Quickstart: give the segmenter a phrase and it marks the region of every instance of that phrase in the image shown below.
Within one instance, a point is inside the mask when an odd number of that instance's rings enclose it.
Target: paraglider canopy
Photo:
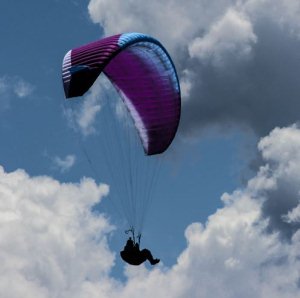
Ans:
[[[71,50],[65,56],[63,62],[63,81],[66,98],[80,96],[89,90],[101,72],[107,76],[118,91],[133,120],[143,146],[146,155],[152,155],[164,152],[170,145],[176,133],[180,117],[180,89],[178,79],[174,65],[168,53],[159,41],[147,35],[138,33],[126,33],[108,37]]]
[[[180,119],[181,101],[179,82],[174,65],[167,51],[159,41],[147,35],[139,33],[126,33],[108,37],[68,51],[64,57],[62,78],[66,98],[80,97],[88,91],[102,72],[115,88],[105,96],[105,103],[123,103],[125,117],[119,120],[113,117],[114,113],[105,113],[105,107],[111,104],[102,104],[99,116],[97,141],[102,143],[97,146],[91,146],[96,152],[93,159],[90,154],[90,150],[84,148],[83,152],[91,166],[95,176],[98,176],[94,168],[104,171],[103,165],[107,163],[107,172],[110,176],[110,181],[113,185],[110,196],[116,200],[116,205],[124,215],[132,231],[136,231],[139,238],[142,231],[146,213],[153,196],[153,191],[158,175],[163,154],[172,142],[176,133]],[[98,167],[93,164],[96,159],[102,156],[104,161]],[[114,90],[118,92],[119,96],[115,96]],[[72,101],[69,102],[72,107]]]

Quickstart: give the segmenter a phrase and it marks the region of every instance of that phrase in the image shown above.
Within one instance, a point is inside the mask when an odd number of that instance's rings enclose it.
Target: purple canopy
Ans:
[[[151,37],[140,33],[127,33],[108,37],[75,49],[70,50],[65,56],[63,62],[63,81],[66,98],[81,96],[91,87],[101,72],[109,78],[119,93],[131,115],[140,137],[146,154],[151,155],[164,152],[171,143],[176,133],[180,117],[181,102],[179,82],[173,62],[165,49],[158,41]]]

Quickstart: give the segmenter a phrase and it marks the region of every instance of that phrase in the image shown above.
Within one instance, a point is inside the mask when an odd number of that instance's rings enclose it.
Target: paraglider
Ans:
[[[126,33],[108,37],[68,51],[63,60],[62,78],[66,98],[82,96],[89,90],[98,77],[102,73],[108,78],[117,91],[138,134],[137,146],[142,148],[144,152],[143,160],[148,163],[152,156],[159,156],[170,146],[175,136],[180,121],[181,99],[179,82],[175,67],[167,51],[159,41],[147,35],[139,33]],[[129,180],[125,183],[125,191],[122,191],[121,196],[127,196],[127,201],[123,204],[128,210],[124,211],[126,217],[132,233],[136,230],[140,238],[145,210],[139,210],[139,206],[147,209],[147,202],[141,202],[144,197],[148,198],[150,194],[148,185],[152,184],[156,174],[154,171],[149,178],[144,178],[146,170],[142,168],[141,172],[137,174],[138,166],[129,165],[130,169],[124,177]],[[128,152],[128,158],[124,152],[126,164],[133,163],[138,159],[137,154]],[[146,195],[137,194],[137,189],[143,189]],[[141,185],[141,180],[145,180],[146,186]],[[150,260],[152,256],[148,254],[146,258]],[[112,173],[116,171],[112,166],[111,168]],[[114,147],[122,148],[115,143]],[[112,119],[108,121],[116,121]]]
[[[139,265],[148,260],[152,266],[160,262],[160,260],[158,259],[154,259],[150,251],[147,249],[140,250],[138,242],[134,242],[130,236],[123,250],[123,251],[120,252],[121,258],[126,262],[132,265]]]

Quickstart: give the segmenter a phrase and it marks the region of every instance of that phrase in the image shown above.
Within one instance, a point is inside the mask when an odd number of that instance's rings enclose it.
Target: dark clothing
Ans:
[[[123,260],[131,265],[139,265],[146,261],[147,260],[153,265],[157,264],[160,260],[158,259],[154,259],[150,251],[147,249],[140,250],[139,247],[138,243],[134,243],[131,238],[129,238],[125,246],[123,251],[120,252],[121,257]]]

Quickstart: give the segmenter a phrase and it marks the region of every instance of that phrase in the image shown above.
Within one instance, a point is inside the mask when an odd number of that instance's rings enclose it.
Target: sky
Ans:
[[[299,201],[300,183],[300,128],[298,123],[300,106],[300,4],[298,0],[185,0],[146,1],[96,0],[85,1],[67,0],[21,1],[11,0],[0,3],[0,32],[1,36],[0,59],[0,213],[0,298],[33,297],[50,298],[117,297],[192,297],[199,298],[222,297],[271,297],[290,298],[300,296],[300,205]],[[178,132],[163,161],[151,207],[148,211],[141,246],[149,248],[162,261],[154,267],[147,264],[135,267],[124,264],[118,256],[126,240],[126,223],[115,207],[113,197],[118,181],[111,182],[94,156],[97,151],[89,141],[90,135],[98,136],[93,118],[101,113],[107,82],[101,77],[79,104],[73,103],[83,113],[73,116],[77,129],[70,122],[69,104],[65,100],[61,78],[62,59],[68,50],[98,39],[123,32],[142,32],[158,38],[170,54],[177,70],[182,92],[182,114]],[[92,153],[91,163],[85,151],[86,147]],[[108,97],[116,97],[108,87]]]

